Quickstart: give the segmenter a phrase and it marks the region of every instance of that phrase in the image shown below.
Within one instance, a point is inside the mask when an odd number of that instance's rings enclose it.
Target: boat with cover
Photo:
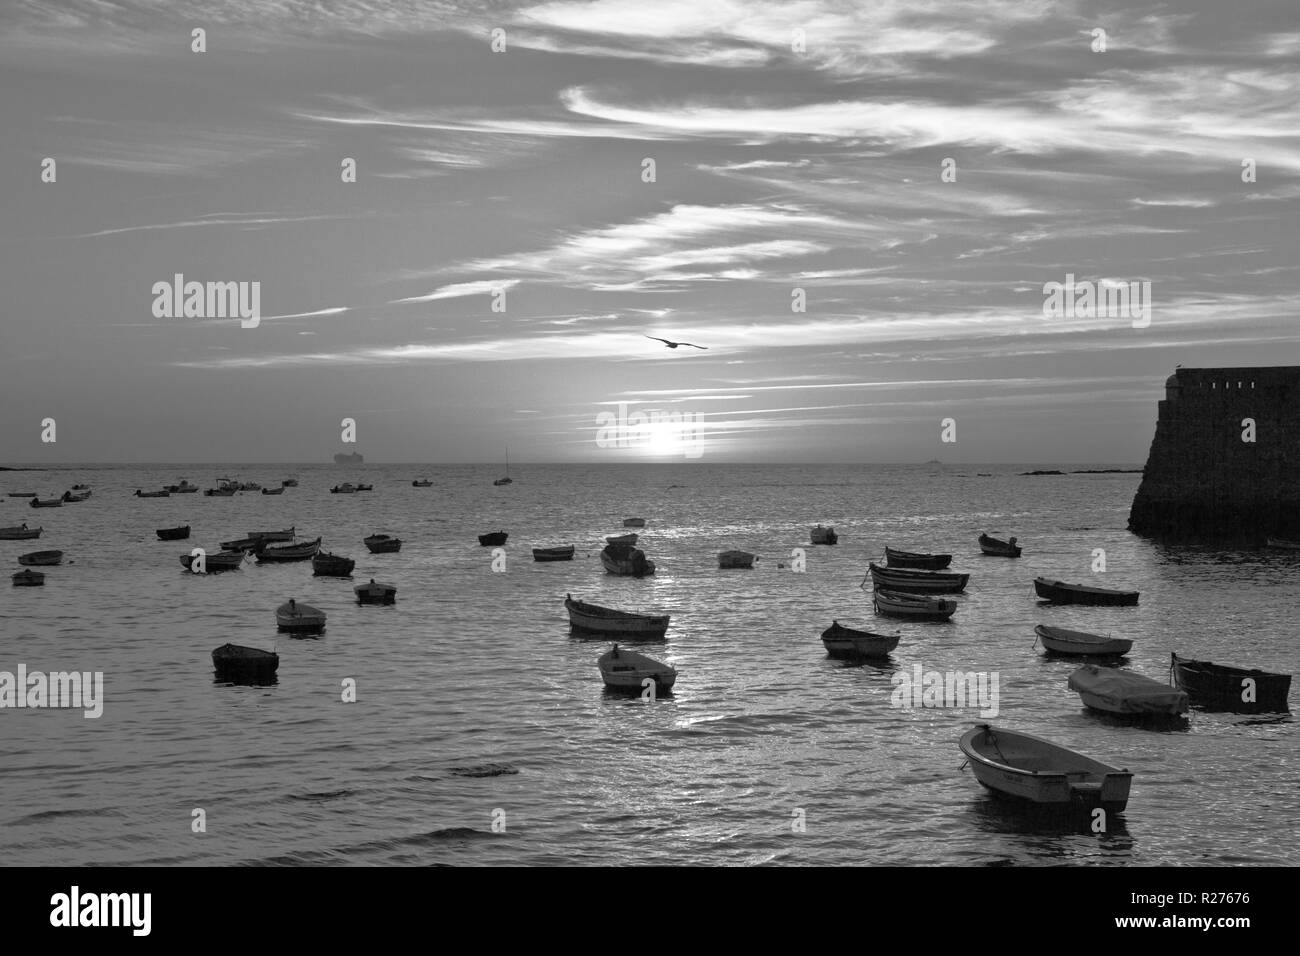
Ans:
[[[395,604],[396,587],[390,584],[380,583],[373,578],[367,583],[355,586],[354,590],[359,604],[383,605]]]
[[[275,612],[277,625],[280,630],[292,633],[318,633],[324,629],[327,617],[324,612],[308,605],[299,603],[293,598],[281,606]]]
[[[45,574],[37,571],[26,569],[13,574],[11,579],[13,586],[44,586]]]
[[[617,691],[642,692],[646,680],[653,681],[657,692],[669,691],[674,684],[677,676],[677,670],[669,665],[637,653],[623,649],[616,644],[596,660],[606,687]]]
[[[218,681],[241,684],[261,684],[274,682],[279,660],[278,654],[260,649],[227,643],[213,650],[212,659]]]
[[[869,572],[875,587],[896,591],[921,594],[936,593],[960,593],[966,588],[970,575],[965,573],[957,573],[915,570],[900,568],[884,568],[870,561]]]
[[[1096,606],[1134,606],[1138,604],[1139,592],[1114,590],[1094,587],[1082,584],[1053,581],[1040,576],[1034,580],[1035,591],[1039,597],[1051,603]]]
[[[308,560],[315,556],[320,550],[321,537],[312,541],[296,544],[291,544],[276,546],[263,546],[257,553],[257,562],[262,563],[290,562]]]
[[[1189,704],[1187,692],[1132,672],[1090,664],[1082,667],[1068,678],[1068,687],[1076,691],[1085,705],[1097,710],[1120,715],[1150,717],[1175,717],[1187,711]]]
[[[1171,655],[1171,669],[1176,686],[1186,692],[1192,705],[1203,710],[1242,713],[1286,713],[1290,711],[1288,698],[1292,675],[1241,668],[1182,658],[1175,653]]]
[[[1036,625],[1037,640],[1041,640],[1045,649],[1052,653],[1069,656],[1084,656],[1117,657],[1128,653],[1134,641],[1123,639],[1119,639],[1065,628],[1042,625]]]
[[[886,635],[844,627],[833,621],[832,625],[822,633],[821,639],[829,655],[835,658],[878,658],[887,657],[897,646],[901,638],[900,634]]]
[[[898,550],[886,547],[886,563],[889,568],[897,568],[942,571],[950,565],[952,558],[952,554],[918,553]]]
[[[355,560],[342,556],[335,555],[327,552],[320,552],[312,557],[313,576],[349,577],[355,566]]]
[[[979,545],[983,554],[991,556],[999,556],[1017,558],[1022,555],[1022,548],[1016,544],[1017,538],[1012,536],[1007,542],[982,533],[979,538]]]
[[[374,534],[362,539],[365,545],[371,553],[392,553],[400,551],[402,542],[399,538],[386,534]]]
[[[25,566],[55,566],[61,563],[63,556],[63,550],[45,550],[25,554],[18,557],[18,562]]]
[[[1090,811],[1099,807],[1109,813],[1124,812],[1129,797],[1133,774],[1125,769],[1115,768],[1065,747],[1026,733],[980,724],[962,736],[959,745],[979,783],[992,792],[1051,809]]]
[[[541,562],[569,561],[573,559],[575,548],[573,544],[568,546],[545,548],[535,548],[531,550],[534,561]]]
[[[629,639],[657,640],[664,637],[670,623],[670,615],[650,615],[613,609],[581,601],[567,593],[565,603],[572,631],[596,634],[613,634]]]
[[[921,620],[942,621],[950,619],[957,609],[956,601],[878,588],[874,590],[872,601],[875,612],[883,615]]]
[[[478,539],[480,546],[497,546],[504,545],[508,537],[508,533],[504,531],[497,531],[495,532],[479,535]]]
[[[643,577],[653,575],[656,569],[655,563],[646,558],[644,551],[638,548],[616,545],[607,545],[600,553],[600,559],[607,573],[622,576]]]

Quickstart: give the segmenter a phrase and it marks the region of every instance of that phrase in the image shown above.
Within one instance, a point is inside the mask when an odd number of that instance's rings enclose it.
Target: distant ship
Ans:
[[[364,460],[363,455],[355,453],[336,453],[333,457],[335,464],[362,464]]]

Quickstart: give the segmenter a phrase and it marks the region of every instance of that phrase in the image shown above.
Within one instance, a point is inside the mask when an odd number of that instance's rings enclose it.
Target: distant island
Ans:
[[[1058,470],[1036,470],[1022,473],[1019,474],[1023,476],[1036,476],[1059,475],[1063,475],[1065,472]]]
[[[1140,474],[1144,472],[1144,469],[1088,469],[1086,470],[1075,470],[1068,473],[1071,474],[1124,474],[1135,473]],[[1057,476],[1066,474],[1066,472],[1059,470],[1036,470],[1019,473],[1023,476]]]
[[[333,458],[335,464],[362,464],[364,460],[363,455],[355,453],[336,453]]]

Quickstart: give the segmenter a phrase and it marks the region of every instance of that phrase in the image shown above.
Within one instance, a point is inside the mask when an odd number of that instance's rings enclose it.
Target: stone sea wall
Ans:
[[[1217,542],[1262,543],[1268,536],[1300,540],[1300,367],[1178,369],[1168,380],[1144,474],[1130,511],[1129,530],[1144,536],[1182,542]]]

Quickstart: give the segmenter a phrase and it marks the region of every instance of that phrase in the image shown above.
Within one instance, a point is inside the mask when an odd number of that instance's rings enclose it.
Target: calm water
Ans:
[[[41,511],[2,498],[0,524],[43,524],[40,542],[0,542],[4,562],[41,547],[67,552],[42,589],[8,588],[0,607],[0,669],[104,671],[106,704],[98,721],[76,710],[0,711],[0,853],[7,864],[181,863],[526,864],[588,863],[799,864],[1296,864],[1300,810],[1295,723],[1195,712],[1185,727],[1155,732],[1087,713],[1065,682],[1074,665],[1046,659],[1034,645],[1033,625],[1046,622],[1135,638],[1129,669],[1166,680],[1170,653],[1293,673],[1300,669],[1293,618],[1300,603],[1300,556],[1158,547],[1123,530],[1138,474],[1019,478],[1016,467],[714,466],[694,463],[651,468],[517,466],[513,487],[493,488],[497,470],[476,468],[231,466],[220,472],[272,485],[293,474],[302,484],[280,496],[132,498],[129,492],[187,478],[208,487],[217,472],[210,466],[0,473],[0,490],[56,494],[80,480],[95,489],[89,502]],[[1028,819],[985,795],[963,764],[957,741],[976,711],[894,709],[890,674],[918,663],[926,669],[998,672],[1001,712],[995,723],[1040,734],[1136,772],[1128,813],[1102,836]],[[565,592],[599,603],[673,614],[667,642],[637,648],[680,669],[674,696],[652,702],[606,696],[594,660],[609,645],[568,635]],[[204,578],[183,573],[177,555],[255,530],[290,526],[357,560],[356,581],[375,577],[399,587],[395,607],[357,607],[349,581],[312,578],[310,564],[255,566]],[[953,624],[931,625],[876,619],[858,582],[885,544],[954,553],[953,568],[973,574]],[[1139,608],[1042,608],[1031,594],[1035,574],[1088,579],[1095,548],[1105,549],[1108,570],[1097,583],[1142,590]],[[827,658],[818,636],[831,620],[904,634],[888,666],[851,666]],[[225,641],[276,649],[281,657],[278,685],[260,688],[215,685],[209,652]],[[597,548],[631,514],[649,519],[641,542],[660,570],[649,580],[604,575]],[[291,596],[326,610],[329,628],[320,640],[276,638],[273,609]],[[1018,562],[979,555],[979,531],[1016,533],[1027,552]],[[477,533],[508,529],[507,570],[495,574]],[[755,571],[718,571],[715,553],[735,546],[761,555]],[[533,564],[532,545],[578,544],[573,563]],[[400,554],[368,555],[360,538],[378,530],[401,536]],[[834,523],[839,546],[808,547],[809,525]],[[377,485],[368,495],[329,495],[329,485],[358,478]],[[190,542],[157,542],[154,528],[191,523]],[[798,545],[807,547],[807,573],[777,568]],[[193,809],[206,810],[207,833],[191,833]],[[357,681],[357,703],[341,702],[344,679]],[[803,809],[807,832],[791,832],[794,810]],[[410,479],[428,474],[435,486],[416,490]],[[493,833],[493,812],[504,813],[505,832]]]

